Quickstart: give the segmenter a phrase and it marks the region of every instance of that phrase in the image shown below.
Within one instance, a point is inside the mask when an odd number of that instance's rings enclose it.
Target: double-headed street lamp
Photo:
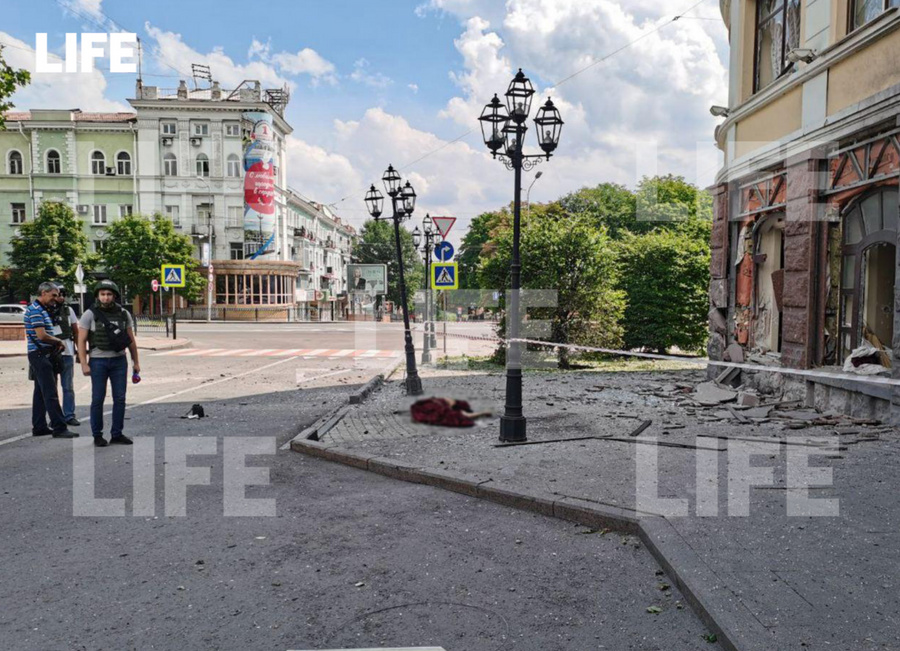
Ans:
[[[549,159],[557,146],[563,122],[557,109],[550,99],[539,109],[535,118],[538,142],[544,154],[523,155],[523,140],[528,128],[525,123],[530,112],[534,88],[520,68],[505,93],[506,105],[502,104],[497,95],[485,107],[479,119],[485,143],[494,158],[500,157],[508,169],[514,170],[514,207],[512,260],[510,267],[510,290],[507,308],[507,336],[509,340],[506,363],[506,401],[504,414],[501,418],[500,441],[519,442],[526,440],[526,422],[522,407],[522,379],[521,346],[519,340],[519,295],[521,279],[520,244],[521,180],[523,168],[528,172],[544,158]]]
[[[433,325],[433,311],[430,298],[431,293],[430,286],[430,279],[431,257],[435,235],[433,228],[433,222],[428,213],[422,223],[424,232],[420,232],[417,225],[412,234],[415,249],[423,251],[425,265],[424,302],[424,315],[423,324],[424,328],[423,351],[421,360],[423,364],[432,362],[430,348],[435,346],[434,336],[431,332]]]
[[[382,178],[387,193],[391,199],[396,251],[399,273],[399,282],[404,323],[406,370],[407,368],[406,394],[415,396],[423,394],[422,382],[417,372],[414,347],[410,328],[400,232],[400,221],[410,218],[415,209],[416,193],[408,181],[402,187],[400,174],[390,164]],[[370,215],[377,221],[382,217],[384,196],[373,184],[365,197],[365,202]]]

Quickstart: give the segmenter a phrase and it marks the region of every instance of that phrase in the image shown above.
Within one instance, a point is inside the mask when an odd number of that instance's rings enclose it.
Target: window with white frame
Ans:
[[[175,136],[177,132],[177,122],[161,122],[161,134],[168,136]]]
[[[133,205],[129,204],[119,204],[119,218],[133,215]]]
[[[227,177],[240,177],[240,161],[239,157],[235,154],[230,154],[227,159]]]
[[[208,156],[202,153],[197,156],[196,161],[196,175],[204,178],[209,177],[210,173],[210,169]]]
[[[93,240],[93,249],[95,253],[102,253],[105,251],[106,243],[104,240]]]
[[[226,216],[227,220],[226,227],[237,228],[241,228],[243,225],[243,206],[228,206]]]
[[[106,205],[92,205],[92,215],[93,219],[92,223],[95,225],[107,225],[107,209]]]
[[[12,220],[12,224],[23,224],[26,220],[25,203],[11,203]]]
[[[229,242],[230,255],[230,259],[235,260],[240,260],[244,259],[244,242]]]
[[[241,130],[240,123],[236,122],[225,122],[225,135],[229,137],[241,137]]]
[[[132,167],[130,154],[127,152],[119,152],[117,155],[117,174],[130,176]]]
[[[167,218],[171,221],[173,225],[177,227],[181,225],[180,218],[180,210],[178,205],[165,205],[165,214]]]
[[[193,136],[209,136],[209,122],[194,122],[193,125]]]
[[[48,174],[61,174],[61,158],[59,153],[56,149],[52,149],[47,152],[46,165]]]
[[[9,174],[16,175],[20,175],[24,173],[24,170],[22,154],[18,151],[11,151],[8,156],[8,166]]]
[[[104,175],[106,171],[105,168],[105,157],[103,153],[99,151],[94,151],[91,155],[91,173],[94,175]]]
[[[178,173],[177,168],[177,160],[176,155],[170,152],[165,154],[163,160],[163,172],[165,176],[177,176]]]

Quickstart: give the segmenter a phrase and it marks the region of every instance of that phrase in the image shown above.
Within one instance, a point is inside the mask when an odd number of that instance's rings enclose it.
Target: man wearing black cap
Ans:
[[[95,446],[102,447],[109,444],[103,437],[103,405],[106,395],[107,381],[111,387],[113,399],[113,408],[110,444],[132,444],[132,440],[123,434],[128,368],[125,350],[129,349],[135,373],[140,373],[140,367],[132,317],[118,302],[120,295],[118,286],[110,280],[102,280],[94,289],[95,303],[90,309],[86,310],[79,323],[78,350],[84,375],[91,377],[92,397],[90,412],[90,422]]]

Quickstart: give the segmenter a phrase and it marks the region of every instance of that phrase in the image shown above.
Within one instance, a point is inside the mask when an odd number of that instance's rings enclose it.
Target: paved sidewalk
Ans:
[[[467,399],[476,410],[489,409],[496,415],[467,430],[414,425],[398,380],[389,382],[361,405],[354,406],[316,443],[294,443],[297,449],[411,481],[437,485],[559,517],[639,533],[726,648],[771,650],[789,649],[900,649],[900,577],[896,554],[900,540],[897,465],[900,448],[897,430],[824,418],[799,406],[767,418],[738,418],[722,407],[703,408],[690,399],[690,387],[704,381],[701,371],[526,373],[524,388],[529,441],[597,437],[586,440],[496,448],[505,382],[501,373],[442,372],[427,368],[423,374],[427,395]],[[833,485],[810,490],[813,499],[839,498],[839,517],[787,517],[786,496],[797,489],[793,476],[788,484],[786,456],[812,452],[807,465],[832,470]],[[772,486],[751,489],[749,517],[729,511],[729,499],[739,488],[730,484],[725,461],[744,444],[754,444],[752,466],[772,469]],[[636,458],[639,450],[658,460],[660,497],[686,499],[689,516],[663,518],[655,510],[636,511]],[[698,517],[697,490],[717,497],[717,516]],[[637,437],[631,435],[644,419],[653,423]],[[697,482],[697,467],[709,475]],[[829,444],[834,456],[821,455]]]
[[[188,347],[192,345],[192,341],[184,338],[172,339],[138,336],[138,350],[151,350],[156,351],[171,350]],[[27,355],[26,344],[25,340],[18,341],[0,341],[0,357],[23,357]]]

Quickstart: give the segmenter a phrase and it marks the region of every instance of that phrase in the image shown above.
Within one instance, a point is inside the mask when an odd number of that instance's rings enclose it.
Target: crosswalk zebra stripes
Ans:
[[[368,350],[362,349],[357,350],[351,349],[248,349],[244,348],[236,349],[208,348],[186,348],[154,353],[149,356],[186,357],[286,357],[290,356],[332,358],[383,358],[400,356],[402,352],[398,351],[372,349]]]

